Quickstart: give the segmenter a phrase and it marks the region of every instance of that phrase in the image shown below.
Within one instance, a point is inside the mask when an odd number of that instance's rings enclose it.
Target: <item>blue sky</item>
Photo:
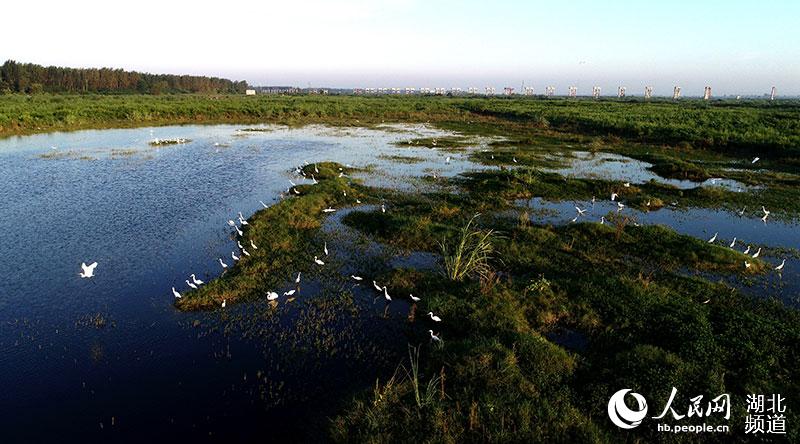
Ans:
[[[108,66],[157,72],[212,74],[246,80],[253,84],[277,84],[354,87],[469,87],[533,85],[540,93],[546,85],[555,85],[562,94],[571,84],[587,95],[593,85],[601,86],[605,94],[612,94],[620,84],[628,87],[629,93],[640,95],[646,83],[654,86],[657,94],[670,94],[673,85],[681,85],[686,94],[699,95],[706,84],[713,86],[715,94],[762,94],[775,84],[780,94],[800,94],[800,1],[543,1],[367,0],[219,1],[173,2],[162,0],[140,0],[125,10],[94,0],[34,0],[4,5],[5,18],[0,29],[0,45],[0,58],[70,66]]]

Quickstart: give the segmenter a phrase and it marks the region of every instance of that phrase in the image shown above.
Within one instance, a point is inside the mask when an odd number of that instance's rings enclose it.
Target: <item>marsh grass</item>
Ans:
[[[480,215],[476,213],[460,231],[454,242],[445,240],[439,242],[445,273],[448,279],[455,281],[461,281],[470,276],[477,276],[481,278],[488,278],[491,272],[490,262],[494,251],[492,240],[495,235],[495,230],[477,230],[472,228],[475,221]]]

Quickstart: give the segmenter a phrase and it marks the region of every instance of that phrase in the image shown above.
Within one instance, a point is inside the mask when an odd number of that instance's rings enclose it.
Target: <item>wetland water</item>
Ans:
[[[0,425],[9,441],[55,440],[64,436],[82,436],[88,441],[155,436],[165,438],[251,438],[295,433],[316,437],[339,406],[337,398],[374,384],[376,377],[387,378],[406,355],[406,307],[399,300],[387,311],[365,284],[358,286],[336,277],[370,266],[354,247],[357,233],[341,228],[337,213],[322,232],[332,250],[330,273],[308,279],[294,302],[241,304],[212,312],[180,313],[173,308],[172,286],[183,292],[190,272],[207,281],[220,274],[217,257],[228,258],[235,245],[226,222],[242,210],[246,217],[261,208],[260,200],[271,206],[297,177],[290,173],[299,164],[330,160],[370,169],[358,175],[369,185],[412,189],[427,186],[417,178],[431,174],[450,176],[482,166],[468,162],[466,154],[395,144],[412,138],[445,136],[450,133],[423,126],[388,126],[374,129],[313,126],[298,128],[223,126],[180,126],[45,134],[0,140],[0,171],[4,184],[0,192],[0,370]],[[796,224],[771,221],[764,228],[759,221],[712,210],[663,210],[640,215],[642,223],[661,223],[702,238],[719,231],[722,239],[736,236],[756,246],[799,248],[800,240]],[[750,287],[757,293],[794,301],[798,290],[797,259],[790,259],[779,283],[773,275]],[[532,215],[535,222],[566,223],[574,216],[573,202],[531,204],[549,211]],[[436,257],[416,253],[402,258],[385,258],[389,265],[431,267]],[[619,164],[602,172],[607,178],[636,181],[642,173]],[[82,262],[99,261],[94,280],[78,278]],[[154,147],[148,142],[153,139],[186,138],[189,143]],[[599,203],[590,217],[598,218],[613,207]],[[397,155],[421,158],[412,162],[392,161]],[[367,243],[371,254],[380,257],[381,247]],[[286,288],[290,289],[294,270],[286,270]],[[486,148],[486,140],[477,139],[475,149]],[[586,159],[573,173],[584,175]]]

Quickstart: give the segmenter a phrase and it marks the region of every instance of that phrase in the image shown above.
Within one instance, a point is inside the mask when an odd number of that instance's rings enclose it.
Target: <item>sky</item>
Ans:
[[[289,85],[305,87],[478,87],[533,86],[538,94],[551,84],[563,95],[571,84],[578,87],[578,94],[589,94],[593,85],[601,86],[603,94],[612,94],[623,84],[632,95],[642,95],[645,85],[653,85],[656,95],[670,95],[675,84],[681,86],[685,95],[700,95],[705,85],[713,86],[714,95],[765,94],[775,85],[779,95],[800,95],[800,1],[796,0],[693,0],[652,1],[648,0],[567,1],[377,0],[205,1],[138,0],[134,2],[29,0],[4,3],[0,20],[0,59],[72,67],[111,67],[158,73],[211,75],[247,81],[253,85]]]

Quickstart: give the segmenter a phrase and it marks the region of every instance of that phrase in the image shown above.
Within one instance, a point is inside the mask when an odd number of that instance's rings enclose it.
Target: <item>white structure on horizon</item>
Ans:
[[[593,86],[592,91],[592,97],[596,99],[598,99],[600,96],[601,91],[601,87],[599,86]]]
[[[712,95],[712,90],[710,86],[705,86],[704,90],[703,99],[704,100],[710,100]]]
[[[652,96],[653,91],[653,87],[651,86],[645,86],[644,97],[646,99],[650,99]]]
[[[512,87],[504,87],[503,94],[507,96],[511,96],[514,95],[514,88]]]
[[[523,88],[523,94],[527,96],[531,96],[535,94],[534,87],[530,86],[528,86]]]
[[[618,89],[618,98],[624,98],[626,94],[626,87],[624,86],[619,86]]]
[[[568,91],[568,97],[573,97],[573,98],[577,96],[577,87],[575,86],[569,86]]]
[[[770,101],[775,100],[776,94],[776,87],[774,86],[772,86],[770,96]]]
[[[478,94],[479,93],[479,89],[475,87],[472,87],[468,88],[468,93],[472,95]]]
[[[485,90],[485,94],[489,96],[491,96],[495,95],[496,91],[495,87],[486,87]]]
[[[681,96],[681,87],[679,86],[674,86],[673,95],[673,100],[678,100]]]
[[[254,95],[256,95],[256,90],[252,89],[246,89],[245,92],[245,94],[249,96]]]
[[[545,95],[546,97],[550,97],[554,96],[555,92],[555,86],[547,86],[545,89]]]

